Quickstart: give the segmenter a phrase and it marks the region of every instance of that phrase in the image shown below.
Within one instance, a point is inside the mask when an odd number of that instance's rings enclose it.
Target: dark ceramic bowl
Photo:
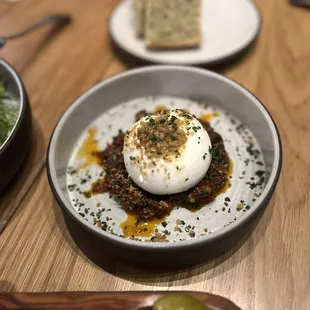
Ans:
[[[31,112],[27,94],[20,77],[12,67],[8,63],[1,59],[0,60],[0,80],[4,82],[10,97],[12,99],[18,103],[19,107],[19,113],[13,129],[7,139],[0,147],[0,193],[2,192],[15,175],[20,168],[25,158],[30,146],[31,128]]]
[[[189,67],[167,66],[153,66],[130,71],[118,75],[95,86],[77,99],[61,117],[52,135],[47,156],[47,168],[50,185],[57,201],[60,206],[70,218],[88,234],[88,245],[96,240],[96,249],[104,256],[106,252],[139,264],[155,265],[186,266],[199,263],[221,254],[230,249],[247,234],[251,231],[268,205],[277,184],[281,168],[282,152],[280,138],[274,121],[264,106],[254,95],[238,84],[225,77],[210,71]],[[221,107],[241,120],[252,132],[261,146],[261,152],[264,157],[266,165],[266,184],[262,192],[247,212],[230,224],[205,236],[183,241],[158,243],[154,242],[142,242],[118,237],[93,225],[92,221],[86,221],[76,210],[71,202],[67,188],[67,172],[68,163],[76,143],[82,134],[98,116],[126,101],[139,97],[158,96],[162,95],[189,98],[208,99],[209,103]],[[118,124],[117,119],[113,118],[114,123]],[[111,213],[118,209],[114,208]]]

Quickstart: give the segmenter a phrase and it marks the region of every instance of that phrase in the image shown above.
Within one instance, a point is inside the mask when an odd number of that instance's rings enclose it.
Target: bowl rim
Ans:
[[[13,140],[18,130],[21,125],[24,113],[25,113],[26,107],[26,95],[22,81],[20,76],[19,75],[11,65],[7,63],[4,59],[0,58],[0,66],[1,66],[5,67],[14,80],[17,85],[20,96],[20,99],[18,100],[19,104],[19,113],[14,125],[10,133],[4,142],[0,147],[0,157],[8,147]]]
[[[281,170],[282,164],[282,145],[278,129],[272,117],[267,109],[258,98],[244,87],[232,80],[220,74],[202,68],[167,65],[159,65],[157,66],[151,66],[130,70],[113,76],[97,84],[89,89],[76,99],[64,112],[59,119],[54,129],[49,142],[46,160],[47,174],[50,186],[58,205],[77,222],[89,231],[106,240],[129,248],[140,250],[163,250],[180,249],[193,247],[208,243],[213,243],[234,232],[252,220],[268,203],[277,185]],[[176,73],[180,72],[197,73],[201,75],[210,76],[229,84],[242,92],[247,97],[261,110],[270,126],[272,136],[275,146],[274,150],[275,158],[270,177],[262,194],[257,200],[251,209],[236,221],[217,231],[211,234],[197,238],[178,242],[143,242],[119,237],[99,229],[83,219],[73,208],[70,202],[65,199],[58,182],[56,174],[56,170],[53,164],[55,156],[55,145],[57,141],[59,133],[63,125],[72,112],[89,97],[95,92],[109,84],[116,82],[121,79],[130,77],[144,73],[151,73],[159,71],[173,71]]]

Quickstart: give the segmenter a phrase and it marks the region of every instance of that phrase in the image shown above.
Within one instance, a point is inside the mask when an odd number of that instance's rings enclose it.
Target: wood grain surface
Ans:
[[[152,310],[152,306],[156,300],[170,293],[164,292],[58,292],[56,293],[0,293],[0,309],[37,309],[52,310],[56,309],[61,310],[125,310],[131,309],[140,310]],[[220,296],[199,292],[187,292],[186,294],[191,295],[201,301],[213,310],[240,310],[240,308],[230,301]],[[171,292],[171,294],[177,293],[179,292]]]
[[[258,226],[250,237],[224,256],[191,269],[174,272],[144,270],[106,257],[102,248],[91,249],[100,256],[100,261],[83,249],[87,243],[77,245],[70,234],[61,211],[57,206],[49,189],[44,166],[46,147],[52,130],[61,114],[78,96],[101,79],[142,64],[114,49],[109,39],[107,24],[111,12],[120,0],[23,0],[16,3],[0,2],[0,34],[10,34],[22,29],[47,14],[58,12],[72,14],[73,24],[60,32],[55,32],[48,26],[22,39],[10,42],[0,52],[0,56],[10,62],[22,76],[29,94],[34,120],[34,135],[31,153],[18,181],[14,182],[5,195],[0,198],[0,220],[6,217],[9,208],[16,206],[17,210],[11,218],[8,225],[0,237],[0,291],[12,292],[96,291],[165,290],[196,290],[209,292],[229,298],[243,309],[263,310],[272,309],[310,309],[310,299],[310,134],[310,10],[291,6],[287,0],[255,0],[262,14],[262,30],[255,46],[238,60],[228,65],[213,68],[245,86],[263,101],[276,121],[282,138],[284,154],[283,169],[279,184],[273,199]]]

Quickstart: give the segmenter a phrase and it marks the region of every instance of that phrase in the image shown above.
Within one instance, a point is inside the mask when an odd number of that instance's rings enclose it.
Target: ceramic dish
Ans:
[[[66,292],[44,293],[0,293],[0,307],[4,307],[4,309],[56,309],[61,310],[82,309],[95,310],[99,309],[110,310],[126,310],[130,309],[141,310],[152,310],[152,307],[155,301],[162,297],[178,294],[184,294],[192,296],[202,302],[212,310],[242,310],[231,301],[225,298],[220,296],[202,292],[153,292],[132,292]]]
[[[281,144],[276,127],[271,117],[260,101],[241,86],[220,75],[202,69],[167,66],[159,66],[140,69],[121,74],[97,85],[79,98],[62,116],[55,129],[50,142],[47,161],[48,175],[52,190],[60,206],[79,224],[92,233],[100,237],[105,250],[132,261],[160,264],[173,264],[182,255],[183,260],[178,263],[194,264],[227,251],[243,236],[247,233],[259,218],[269,201],[275,188],[281,168]],[[183,108],[199,117],[206,117],[211,125],[222,137],[232,163],[227,187],[213,202],[195,212],[191,212],[184,208],[175,208],[170,215],[154,224],[154,232],[164,236],[165,242],[154,242],[153,235],[134,236],[133,240],[127,238],[124,226],[134,224],[121,206],[107,194],[93,195],[85,195],[93,182],[104,175],[104,170],[94,162],[88,162],[80,155],[85,144],[91,145],[95,143],[98,150],[103,150],[120,129],[126,131],[133,125],[136,112],[145,109],[151,112],[163,105],[167,108]]]
[[[2,145],[0,145],[0,193],[4,188],[10,182],[20,167],[25,158],[30,146],[31,124],[31,113],[29,104],[27,94],[20,78],[14,69],[7,63],[4,60],[0,59],[0,81],[4,83],[8,96],[8,104],[16,110],[17,117],[15,123],[6,139]]]
[[[113,40],[124,50],[134,56],[153,63],[184,65],[211,64],[227,61],[250,45],[254,41],[258,34],[260,29],[260,14],[253,1],[245,0],[221,0],[213,1],[203,0],[202,19],[202,27],[203,41],[201,46],[196,49],[189,49],[153,51],[146,48],[143,39],[137,38],[134,27],[134,17],[133,0],[125,0],[118,5],[112,14],[110,21],[110,33]]]

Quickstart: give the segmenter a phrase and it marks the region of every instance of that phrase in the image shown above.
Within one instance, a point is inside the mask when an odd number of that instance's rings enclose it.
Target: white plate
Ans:
[[[187,65],[208,64],[223,61],[233,56],[247,47],[254,41],[258,34],[260,29],[260,15],[254,3],[250,0],[202,0],[203,5],[202,20],[202,30],[203,36],[202,45],[196,49],[161,51],[149,50],[145,47],[143,39],[137,38],[134,25],[134,10],[133,6],[134,0],[123,0],[116,8],[112,14],[110,22],[110,33],[113,39],[122,49],[135,56],[151,62],[166,64],[178,64]]]

